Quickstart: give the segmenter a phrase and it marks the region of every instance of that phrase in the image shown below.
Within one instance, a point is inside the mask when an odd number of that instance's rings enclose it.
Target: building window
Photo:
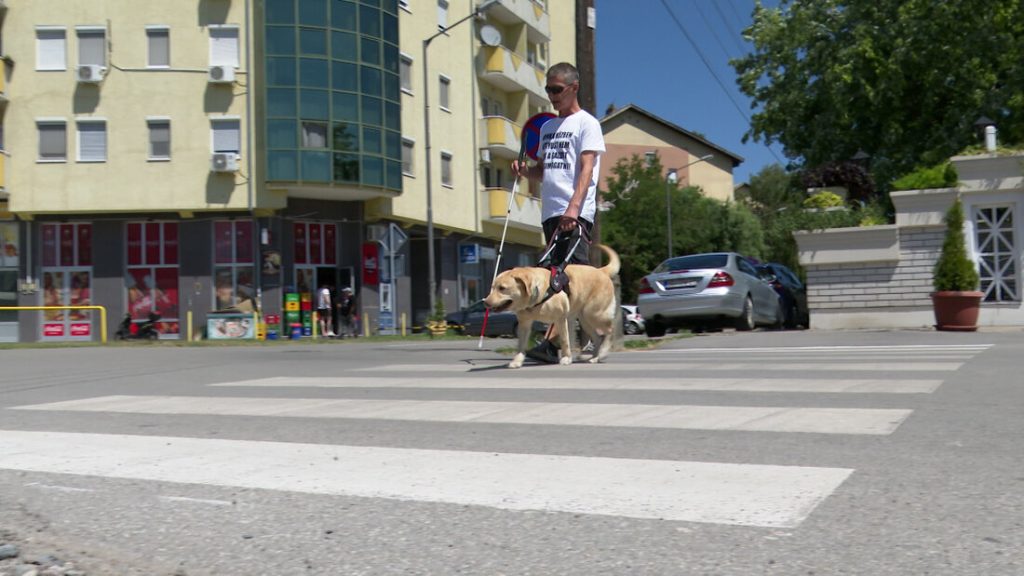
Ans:
[[[212,140],[213,153],[226,152],[240,153],[240,120],[234,119],[211,120]]]
[[[404,138],[402,140],[402,171],[404,175],[410,176],[414,176],[414,171],[415,167],[414,162],[414,141]]]
[[[1015,241],[1013,205],[977,208],[975,219],[976,243],[979,257],[980,288],[985,293],[984,300],[991,302],[1015,302],[1020,300],[1018,289],[1017,250]]]
[[[91,65],[106,66],[106,46],[105,29],[93,27],[87,28],[78,28],[77,31],[79,52],[78,53],[78,65]]]
[[[336,250],[337,228],[336,224],[311,222],[295,222],[293,228],[294,263],[299,265],[306,264],[319,265],[323,264],[332,265],[337,264],[337,254]]]
[[[37,57],[36,70],[66,70],[66,29],[42,28],[36,30],[37,42]]]
[[[38,121],[37,126],[39,137],[39,155],[38,160],[44,162],[62,162],[66,161],[66,122],[55,120],[53,121]]]
[[[179,224],[175,222],[131,222],[126,225],[127,264],[125,277],[127,308],[134,322],[146,321],[151,310],[162,317],[158,331],[162,334],[179,334],[179,271],[178,267],[179,249]]]
[[[449,187],[453,187],[452,180],[452,154],[445,152],[441,152],[441,179],[442,185]]]
[[[166,68],[170,67],[170,62],[169,29],[165,27],[147,27],[146,31],[148,48],[148,57],[147,66],[153,68]]]
[[[170,160],[171,154],[171,146],[170,119],[149,119],[147,122],[149,134],[149,160]]]
[[[448,77],[441,75],[439,78],[439,105],[441,109],[448,110],[450,109],[450,85],[451,81]]]
[[[302,148],[327,148],[327,122],[302,121]]]
[[[214,303],[217,310],[234,307],[247,300],[253,300],[255,294],[254,279],[254,227],[252,221],[214,221]]]
[[[447,27],[447,20],[449,3],[448,0],[438,0],[438,8],[437,12],[438,16],[438,26],[439,30],[445,30]]]
[[[210,27],[210,66],[228,66],[239,67],[239,31],[237,27]]]
[[[413,59],[405,54],[401,54],[400,59],[400,85],[402,90],[408,93],[412,93],[412,71]]]
[[[77,122],[77,142],[78,154],[77,161],[82,162],[105,162],[107,158],[107,133],[105,120],[91,120]]]

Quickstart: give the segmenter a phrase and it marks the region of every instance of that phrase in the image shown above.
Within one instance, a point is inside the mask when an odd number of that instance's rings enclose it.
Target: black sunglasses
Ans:
[[[549,94],[559,94],[569,86],[545,86],[545,91]]]

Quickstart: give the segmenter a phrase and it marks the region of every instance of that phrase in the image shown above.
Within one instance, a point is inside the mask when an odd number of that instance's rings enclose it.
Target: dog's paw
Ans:
[[[511,368],[519,368],[524,364],[525,355],[521,353],[517,353],[506,367]]]
[[[589,363],[594,364],[601,362],[604,359],[598,356],[594,356],[588,360]]]
[[[559,359],[559,364],[562,365],[570,365],[574,362],[571,356],[564,356]]]

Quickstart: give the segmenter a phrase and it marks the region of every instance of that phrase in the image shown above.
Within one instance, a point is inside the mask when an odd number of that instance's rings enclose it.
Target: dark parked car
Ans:
[[[784,324],[786,328],[793,329],[800,326],[809,327],[809,310],[807,304],[807,292],[806,287],[795,273],[786,266],[776,263],[766,263],[758,266],[758,271],[762,278],[771,285],[779,296],[785,320]]]
[[[486,309],[482,301],[474,303],[470,306],[459,311],[447,314],[445,318],[447,322],[458,326],[462,334],[473,336],[480,336]],[[488,315],[485,336],[516,336],[518,321],[515,313],[507,311],[503,312],[492,312]],[[535,321],[533,328],[536,332],[546,332],[546,325]]]
[[[757,325],[781,326],[784,320],[778,296],[769,284],[762,279],[749,259],[737,253],[723,252],[690,255],[671,258],[663,262],[641,280],[638,297],[638,308],[646,323],[646,334],[651,337],[664,335],[668,328],[687,327],[700,329],[730,324],[739,330],[753,330]]]

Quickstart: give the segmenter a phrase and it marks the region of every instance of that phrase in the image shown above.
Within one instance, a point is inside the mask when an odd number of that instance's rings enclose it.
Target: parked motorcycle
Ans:
[[[114,336],[115,340],[128,340],[137,339],[154,341],[159,339],[160,334],[156,327],[157,322],[161,319],[160,315],[151,311],[146,321],[137,324],[133,322],[130,313],[126,313],[119,327]]]

